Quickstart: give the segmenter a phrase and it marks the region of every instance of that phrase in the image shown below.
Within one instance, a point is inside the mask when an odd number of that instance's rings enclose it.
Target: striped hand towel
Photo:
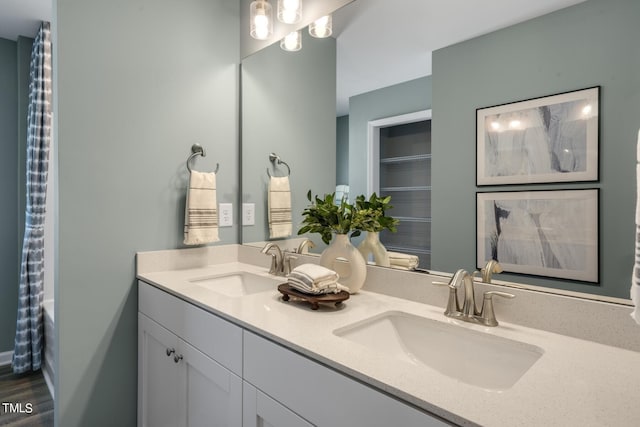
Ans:
[[[207,173],[192,171],[190,175],[189,186],[186,199],[184,237],[184,245],[196,245],[209,243],[218,241],[218,221],[216,191],[216,177],[215,173]]]
[[[291,191],[290,191],[289,176],[285,177],[271,177],[269,182],[268,195],[268,217],[270,234],[270,238],[282,238],[289,237],[292,233]]]
[[[636,190],[636,213],[635,220],[636,224],[635,231],[635,262],[632,276],[630,294],[631,298],[635,305],[635,310],[631,313],[631,317],[640,325],[640,129],[638,133],[637,152],[636,177],[637,181]]]

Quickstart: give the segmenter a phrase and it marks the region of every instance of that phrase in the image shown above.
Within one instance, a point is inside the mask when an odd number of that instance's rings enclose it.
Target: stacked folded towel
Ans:
[[[400,269],[413,270],[417,268],[419,263],[419,259],[417,256],[403,253],[395,252],[388,251],[390,266],[393,268]]]
[[[291,191],[290,190],[289,176],[284,177],[271,177],[269,181],[268,194],[268,218],[270,234],[270,238],[284,238],[289,237],[292,233]]]
[[[302,264],[291,271],[287,277],[289,285],[295,289],[305,293],[317,295],[331,293],[338,293],[341,291],[350,291],[347,287],[338,283],[339,275],[334,271],[319,265],[311,264]]]
[[[192,171],[190,175],[189,184],[186,200],[185,215],[184,238],[184,244],[189,245],[197,245],[219,241],[218,230],[218,221],[216,191],[216,174]]]

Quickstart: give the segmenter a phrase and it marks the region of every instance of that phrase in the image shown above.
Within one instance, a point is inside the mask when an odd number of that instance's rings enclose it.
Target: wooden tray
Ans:
[[[310,302],[312,310],[318,310],[319,306],[319,303],[334,303],[336,307],[339,307],[343,301],[349,299],[349,293],[345,291],[340,291],[339,293],[335,293],[316,295],[304,293],[295,289],[287,283],[283,283],[278,286],[278,291],[283,294],[282,299],[285,301],[289,301],[291,296]]]

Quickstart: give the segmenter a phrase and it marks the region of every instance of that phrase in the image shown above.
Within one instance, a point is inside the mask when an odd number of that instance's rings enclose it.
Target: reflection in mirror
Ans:
[[[476,192],[601,188],[599,260],[601,276],[598,284],[505,273],[497,274],[493,279],[624,299],[628,298],[629,276],[633,263],[634,201],[634,147],[640,114],[640,93],[628,90],[637,86],[638,63],[629,64],[629,52],[638,57],[638,47],[632,42],[640,37],[639,30],[632,17],[638,17],[638,5],[632,0],[549,1],[544,2],[513,2],[516,9],[526,6],[532,8],[521,14],[505,12],[500,19],[483,28],[474,27],[472,32],[452,39],[438,22],[427,26],[428,35],[439,39],[426,51],[435,50],[423,73],[364,93],[352,93],[348,98],[348,107],[331,126],[339,134],[334,162],[337,184],[349,184],[350,198],[370,192],[369,150],[367,136],[369,123],[389,117],[433,108],[431,179],[431,269],[439,271],[456,271],[459,267],[471,270],[482,266],[476,265]],[[600,178],[598,182],[556,183],[542,185],[477,187],[475,181],[475,109],[590,87],[601,86]],[[340,12],[349,12],[354,23],[361,18],[349,10],[364,2],[357,1],[341,9],[334,17],[334,29],[338,42],[338,58],[357,58],[356,54],[340,53],[341,35],[350,29],[340,28]],[[492,19],[480,10],[468,9],[464,15],[480,17],[475,21],[488,22]],[[319,186],[309,186],[316,195],[333,191],[334,187],[326,183]],[[446,21],[436,10],[422,17],[423,22]],[[243,168],[243,185],[262,179]],[[396,28],[390,15],[385,28],[394,27],[394,32],[402,30],[406,21],[399,20]],[[244,227],[244,242],[259,240]],[[288,120],[272,115],[270,122],[284,124]],[[243,133],[254,127],[252,122],[243,121]],[[376,9],[381,2],[370,0],[368,10]],[[363,71],[357,78],[366,82],[369,78]],[[313,167],[316,162],[310,160],[301,167]],[[299,75],[295,69],[289,69],[290,75]],[[277,113],[276,108],[261,113]],[[368,49],[375,49],[378,45],[371,43]],[[306,188],[301,190],[303,201]],[[335,149],[328,143],[327,150]],[[243,157],[247,152],[243,145]]]

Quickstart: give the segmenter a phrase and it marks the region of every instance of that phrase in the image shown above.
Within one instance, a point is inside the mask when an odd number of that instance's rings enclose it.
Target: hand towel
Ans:
[[[187,193],[185,209],[184,244],[189,245],[196,245],[209,243],[219,241],[218,232],[218,221],[216,191],[216,177],[215,173],[208,173],[192,171],[190,175],[189,186]]]
[[[350,291],[347,287],[338,283],[339,275],[334,271],[319,265],[311,264],[302,264],[294,269],[287,277],[288,283],[290,286],[302,292],[317,295],[331,293],[338,293],[341,291]]]
[[[396,252],[388,251],[390,266],[393,268],[412,270],[418,267],[419,262],[419,258],[414,255]]]
[[[268,218],[270,234],[270,238],[283,238],[291,236],[292,232],[291,194],[290,189],[289,177],[274,177],[272,176],[269,181],[268,196]]]
[[[636,191],[636,201],[635,252],[635,260],[631,283],[630,295],[635,307],[630,316],[640,325],[640,129],[638,133],[637,150],[636,179],[637,180]]]

